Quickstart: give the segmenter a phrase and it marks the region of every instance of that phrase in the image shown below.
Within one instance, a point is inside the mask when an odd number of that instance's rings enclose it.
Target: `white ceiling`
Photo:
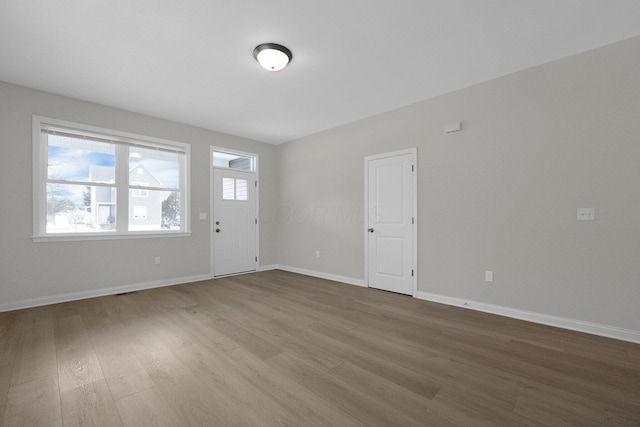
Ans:
[[[251,0],[0,0],[0,80],[258,140],[277,144],[472,85],[490,79],[624,39],[640,35],[640,0],[627,0]],[[255,46],[265,42],[281,43],[292,50],[294,58],[287,69],[273,74],[262,69],[251,54]]]

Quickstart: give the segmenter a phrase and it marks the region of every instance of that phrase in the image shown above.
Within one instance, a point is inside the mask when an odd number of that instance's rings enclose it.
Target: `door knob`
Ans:
[[[215,233],[218,233],[220,232],[220,229],[218,228],[217,227],[215,231],[217,232]]]
[[[368,231],[372,233],[374,232],[374,228],[369,228]]]

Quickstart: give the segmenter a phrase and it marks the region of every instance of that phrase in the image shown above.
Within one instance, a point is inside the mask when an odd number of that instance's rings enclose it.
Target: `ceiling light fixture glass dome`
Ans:
[[[273,43],[265,43],[257,46],[253,52],[255,58],[260,63],[262,67],[269,71],[279,71],[285,68],[292,59],[292,54],[289,49],[281,45]]]

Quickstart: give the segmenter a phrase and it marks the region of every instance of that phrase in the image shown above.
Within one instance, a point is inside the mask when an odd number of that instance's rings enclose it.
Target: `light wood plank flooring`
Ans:
[[[378,426],[539,426],[640,426],[640,345],[631,344],[432,303],[381,291],[361,288],[280,271],[271,271],[4,313],[0,313],[0,425],[5,426],[204,426]]]

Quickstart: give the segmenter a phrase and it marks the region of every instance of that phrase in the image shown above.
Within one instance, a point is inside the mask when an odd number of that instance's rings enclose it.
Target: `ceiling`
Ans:
[[[0,0],[0,80],[270,143],[281,143],[587,50],[640,35],[640,1],[629,0],[269,0]],[[293,51],[293,60],[285,70],[274,73],[263,70],[251,55],[255,45],[267,42],[281,43]]]

